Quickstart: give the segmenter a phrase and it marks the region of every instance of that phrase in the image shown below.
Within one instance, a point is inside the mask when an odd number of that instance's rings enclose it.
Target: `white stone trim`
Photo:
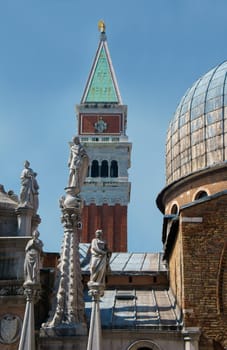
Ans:
[[[181,220],[181,222],[188,223],[202,223],[203,221],[203,217],[182,217]]]

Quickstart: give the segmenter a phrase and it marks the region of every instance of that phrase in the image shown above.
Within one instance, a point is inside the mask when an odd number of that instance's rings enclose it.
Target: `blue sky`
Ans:
[[[59,251],[63,234],[60,222],[60,211],[58,201],[64,191],[68,177],[67,163],[69,151],[68,141],[77,133],[75,113],[75,105],[80,102],[99,40],[97,24],[100,19],[105,20],[108,44],[123,101],[128,107],[128,126],[127,133],[133,146],[130,180],[132,184],[131,200],[128,216],[128,238],[130,251],[161,251],[162,216],[154,203],[157,195],[165,185],[165,139],[168,125],[181,98],[194,81],[213,67],[227,59],[227,47],[226,43],[227,25],[226,17],[227,9],[227,1],[195,0],[117,0],[113,1],[73,0],[9,0],[0,2],[0,154],[1,174],[0,181],[8,192],[11,188],[18,194],[20,189],[20,176],[25,158],[31,162],[31,166],[38,174],[37,178],[40,186],[40,204],[39,213],[42,219],[40,227],[41,236],[47,251]]]

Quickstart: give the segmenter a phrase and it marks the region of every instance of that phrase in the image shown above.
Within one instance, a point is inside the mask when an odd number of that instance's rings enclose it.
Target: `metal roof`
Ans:
[[[100,306],[102,328],[117,329],[130,329],[147,328],[163,330],[175,330],[181,328],[181,313],[178,307],[171,291],[165,288],[148,289],[146,285],[144,288],[129,288],[129,286],[112,289],[107,289],[101,299]],[[167,272],[166,267],[163,261],[163,253],[121,253],[113,253],[111,257],[110,264],[111,274],[129,275],[134,274],[142,275],[163,272]],[[84,244],[80,243],[79,247],[81,267],[83,274],[88,274],[89,270],[90,254],[89,250],[90,244]],[[88,294],[88,290],[85,288],[84,295],[85,305],[87,320],[89,323],[91,312],[91,298]]]
[[[176,302],[170,290],[116,290],[106,290],[104,295],[101,299],[100,306],[102,328],[121,329],[130,329],[149,328],[161,330],[172,330],[181,329],[182,323],[180,309],[177,307]],[[85,307],[87,319],[89,323],[91,312],[91,298],[88,294],[88,291],[85,291]]]
[[[110,264],[110,269],[112,274],[118,273],[123,274],[138,274],[136,273],[144,274],[142,273],[166,272],[166,268],[165,264],[163,260],[163,253],[130,253],[114,252],[111,257]],[[81,243],[79,246],[80,259],[82,271],[84,273],[89,273],[89,268],[90,257],[89,248],[90,244],[86,244]]]
[[[169,184],[189,174],[217,164],[223,163],[227,161],[227,156],[225,138],[224,120],[226,120],[227,92],[227,61],[212,69],[195,82],[189,90],[185,93],[178,106],[168,129],[166,145],[166,182]]]

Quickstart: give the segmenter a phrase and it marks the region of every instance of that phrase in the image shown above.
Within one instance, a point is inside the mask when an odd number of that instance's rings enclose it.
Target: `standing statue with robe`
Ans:
[[[39,284],[40,282],[40,256],[42,252],[43,244],[41,240],[39,238],[39,234],[38,230],[34,230],[32,239],[29,240],[26,246],[25,251],[24,273],[24,280],[25,278],[24,286],[28,285],[32,285]]]
[[[19,206],[29,208],[35,209],[35,213],[38,209],[38,191],[39,187],[36,179],[37,173],[34,172],[30,167],[30,162],[26,160],[24,164],[24,168],[21,174],[21,182],[20,201]]]
[[[102,230],[96,230],[95,235],[96,237],[92,240],[91,245],[91,250],[90,271],[90,279],[89,284],[90,286],[99,285],[105,285],[105,276],[107,271],[109,267],[109,262],[111,255],[110,251],[108,250],[106,242],[103,239],[103,234]]]
[[[69,176],[68,187],[73,187],[75,190],[75,194],[76,194],[80,193],[81,189],[81,185],[82,186],[87,175],[87,172],[89,159],[85,149],[84,148],[81,144],[78,136],[77,136],[73,138],[73,144],[71,145],[69,161],[68,160],[68,164],[70,171]]]

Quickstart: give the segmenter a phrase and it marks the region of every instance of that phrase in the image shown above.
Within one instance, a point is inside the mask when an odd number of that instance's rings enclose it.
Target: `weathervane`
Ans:
[[[105,33],[105,26],[106,28],[105,24],[103,20],[99,20],[98,24],[98,28],[101,33]]]

